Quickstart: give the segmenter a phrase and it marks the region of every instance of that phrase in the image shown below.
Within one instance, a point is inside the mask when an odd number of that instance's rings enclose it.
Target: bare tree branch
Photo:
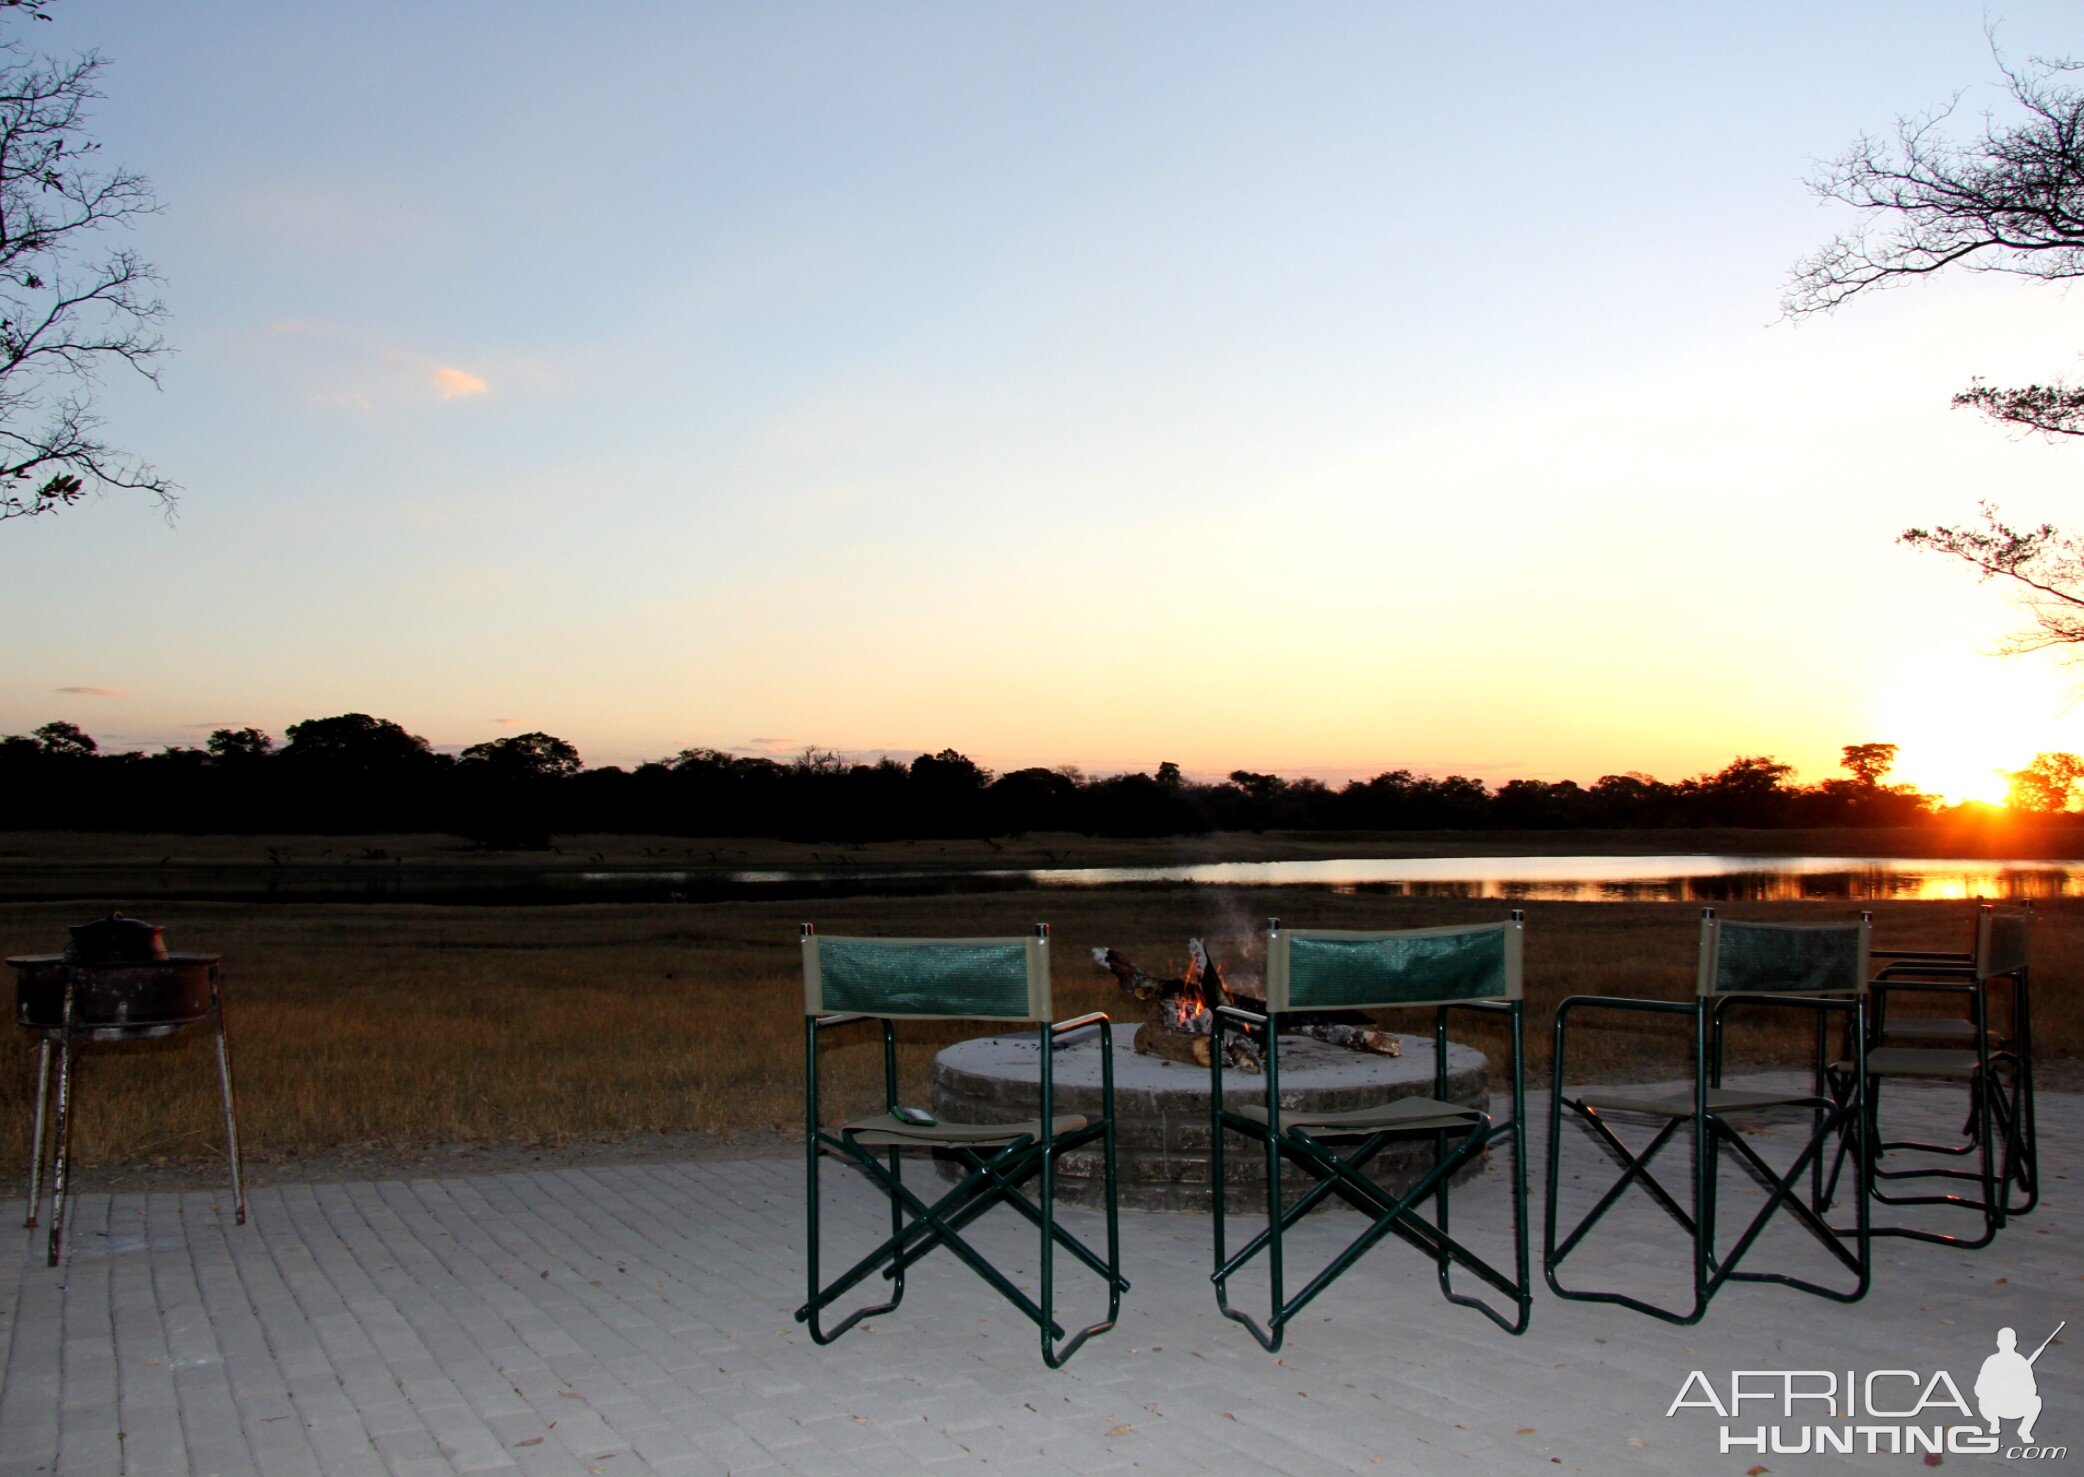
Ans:
[[[2061,383],[2007,389],[1985,386],[1977,379],[1968,390],[1955,395],[1952,404],[1957,408],[1973,408],[2000,423],[2048,436],[2084,436],[2084,388]]]
[[[2010,68],[1998,57],[2011,97],[2026,116],[2004,126],[1986,116],[1980,138],[1966,144],[1954,142],[1944,130],[1960,99],[1926,114],[1900,118],[1891,141],[1864,136],[1809,181],[1815,195],[1861,212],[1860,223],[1796,265],[1782,301],[1791,319],[1831,311],[1859,293],[1954,266],[2055,280],[2084,277],[2084,91],[2066,82],[2084,64],[2058,58]]]
[[[1907,528],[1900,537],[1901,543],[1963,560],[1977,569],[1984,580],[1997,579],[2006,582],[2028,614],[2032,625],[2004,642],[2003,650],[2014,654],[2084,643],[2084,540],[2064,533],[2048,524],[2021,530],[2004,523],[1993,504],[1981,503],[1982,527]]]
[[[125,169],[98,167],[99,144],[84,132],[88,106],[101,96],[95,81],[107,65],[97,53],[62,61],[29,55],[15,42],[0,44],[0,521],[57,511],[96,491],[112,488],[146,492],[172,514],[177,488],[152,467],[104,442],[90,402],[105,367],[124,367],[155,383],[166,344],[155,329],[166,314],[154,269],[126,246],[108,246],[106,232],[125,229],[160,209],[147,180]],[[0,0],[0,8],[41,18],[48,0]]]

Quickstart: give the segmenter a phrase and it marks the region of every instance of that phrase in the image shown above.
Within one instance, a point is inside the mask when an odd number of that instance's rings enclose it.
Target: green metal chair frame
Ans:
[[[1900,1225],[1876,1226],[1873,1233],[1972,1249],[1989,1245],[2009,1217],[2028,1215],[2038,1204],[2039,1184],[2033,1091],[2029,951],[2030,913],[1980,906],[1973,950],[1967,954],[1878,950],[1876,958],[1885,961],[1871,983],[1876,1005],[1865,1072],[1866,1187],[1873,1201],[1888,1206],[1945,1206],[1972,1212],[1982,1220],[1982,1234],[1971,1237]],[[1966,1086],[1969,1098],[1961,1139],[1950,1143],[1883,1138],[1880,1085],[1887,1080]],[[1894,992],[1957,995],[1968,1008],[1963,1018],[1889,1022],[1885,1001]],[[1885,1165],[1891,1151],[1978,1159],[1974,1170],[1928,1165],[1892,1170]],[[1891,1194],[1889,1183],[1920,1181],[1974,1185],[1974,1193]],[[1850,1063],[1839,1064],[1840,1075],[1850,1074]]]
[[[1834,1138],[1858,1155],[1867,1036],[1869,918],[1857,924],[1802,925],[1726,922],[1706,908],[1701,923],[1695,997],[1691,1002],[1578,995],[1561,1002],[1555,1021],[1543,1248],[1544,1276],[1556,1295],[1571,1300],[1615,1303],[1680,1325],[1698,1323],[1714,1294],[1730,1281],[1777,1283],[1838,1301],[1857,1302],[1868,1290],[1872,1265],[1868,1196],[1856,1195],[1856,1226],[1840,1233],[1823,1220],[1837,1176],[1824,1180],[1824,1149]],[[1637,1183],[1692,1240],[1693,1303],[1687,1310],[1662,1307],[1626,1292],[1567,1288],[1558,1274],[1564,1262],[1627,1190]],[[1566,1084],[1568,1026],[1575,1012],[1596,1010],[1690,1017],[1694,1032],[1692,1091],[1657,1097],[1638,1089],[1589,1087],[1573,1096]],[[1816,1015],[1812,1092],[1747,1092],[1722,1088],[1729,1012],[1750,1007],[1807,1009]],[[1565,1108],[1623,1167],[1623,1172],[1567,1236],[1558,1237],[1558,1191]],[[1851,1288],[1835,1288],[1783,1273],[1738,1269],[1773,1217],[1784,1209],[1855,1276]],[[1742,1134],[1734,1115],[1787,1106],[1811,1111],[1811,1135],[1783,1172],[1772,1168]],[[1766,1201],[1725,1252],[1718,1247],[1717,1218],[1721,1150],[1725,1147],[1768,1189]],[[1694,1159],[1688,1207],[1655,1176],[1650,1165],[1687,1124],[1693,1129]],[[1848,1090],[1831,1080],[1828,1021],[1842,1013],[1857,1069]],[[1624,1142],[1607,1119],[1615,1111],[1665,1120],[1640,1153]],[[1796,1189],[1806,1170],[1811,1184],[1806,1203]]]
[[[1128,1283],[1120,1274],[1111,1022],[1103,1011],[1052,1024],[1047,924],[1028,938],[906,939],[822,937],[807,923],[801,928],[806,1000],[806,1101],[808,1301],[794,1313],[819,1345],[830,1343],[865,1318],[892,1312],[903,1299],[906,1271],[931,1251],[944,1246],[1038,1326],[1044,1361],[1058,1368],[1089,1338],[1113,1327]],[[912,1123],[897,1117],[896,1020],[981,1018],[1038,1022],[1040,1118],[1012,1124]],[[857,1169],[890,1199],[890,1235],[843,1274],[823,1283],[820,1272],[820,1161],[828,1154]],[[882,1025],[886,1112],[829,1130],[820,1121],[818,1075],[820,1037],[826,1032],[866,1021]],[[1106,1254],[1104,1259],[1055,1222],[1056,1157],[1098,1141],[1104,1156]],[[980,1216],[1003,1202],[1040,1230],[1039,1298],[1032,1298],[989,1263],[960,1233]],[[1052,1058],[1074,1033],[1097,1027],[1102,1051],[1102,1117],[1054,1113]],[[1058,1246],[1104,1279],[1109,1290],[1107,1318],[1068,1335],[1055,1314],[1054,1253]],[[903,1183],[901,1155],[906,1150],[936,1151],[956,1158],[968,1173],[931,1204]],[[828,1329],[820,1316],[840,1297],[878,1273],[892,1284],[887,1301],[857,1308]],[[1039,1196],[1031,1199],[1020,1187],[1038,1176]]]
[[[1515,910],[1508,922],[1372,932],[1284,929],[1277,918],[1267,923],[1267,1010],[1264,1014],[1229,1005],[1215,1009],[1210,1056],[1214,1263],[1212,1278],[1221,1312],[1246,1326],[1268,1352],[1278,1351],[1295,1316],[1386,1236],[1395,1235],[1435,1261],[1441,1290],[1450,1301],[1477,1309],[1513,1335],[1526,1331],[1531,1305],[1524,1130],[1522,915]],[[1284,1109],[1280,1097],[1279,1042],[1282,1019],[1289,1011],[1430,1006],[1434,1011],[1435,1073],[1432,1098],[1396,1098],[1377,1107],[1324,1114]],[[1506,1274],[1451,1236],[1451,1177],[1502,1137],[1512,1141],[1515,1274]],[[1510,1020],[1512,1119],[1500,1125],[1485,1111],[1447,1102],[1447,1016],[1455,1009],[1502,1013]],[[1285,1295],[1284,1236],[1301,1218],[1334,1194],[1367,1217],[1369,1225],[1293,1296]],[[1265,1153],[1267,1225],[1233,1254],[1226,1251],[1225,1133],[1249,1138]],[[1239,1029],[1262,1043],[1266,1106],[1224,1107],[1225,1028]],[[1433,1164],[1405,1193],[1396,1196],[1366,1176],[1367,1164],[1392,1142],[1422,1135],[1433,1139]],[[1264,1324],[1228,1302],[1228,1281],[1263,1252],[1267,1260],[1270,1312]],[[1451,1272],[1459,1264],[1511,1302],[1511,1314],[1455,1289]],[[1317,1181],[1291,1205],[1284,1205],[1280,1169],[1286,1159]],[[1359,1141],[1344,1154],[1333,1150],[1330,1140]],[[1437,1208],[1431,1220],[1419,1213],[1429,1200]]]

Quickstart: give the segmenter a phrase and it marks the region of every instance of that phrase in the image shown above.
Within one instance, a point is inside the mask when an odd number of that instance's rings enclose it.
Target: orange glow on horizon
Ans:
[[[1880,694],[1875,713],[1876,738],[1899,744],[1895,765],[1885,782],[1909,785],[1953,804],[1974,800],[2001,807],[2009,791],[2010,773],[2025,768],[2039,752],[2078,751],[2084,743],[2067,711],[2075,700],[2067,674],[2048,663],[1964,651],[1925,651],[1899,669],[1893,682]]]
[[[1895,769],[1887,778],[1887,782],[1911,785],[1919,791],[1940,796],[1949,806],[1974,801],[2001,807],[2009,790],[2009,773],[1990,765],[1987,739],[1980,735],[1971,735],[1959,741],[1932,739],[1903,744]]]

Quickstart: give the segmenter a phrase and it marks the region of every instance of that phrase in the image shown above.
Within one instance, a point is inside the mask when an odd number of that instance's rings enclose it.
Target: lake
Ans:
[[[331,861],[265,868],[152,867],[25,870],[12,885],[0,884],[0,902],[69,897],[138,905],[171,900],[397,902],[461,905],[705,902],[895,896],[1136,886],[1317,887],[1368,895],[1520,901],[1717,902],[1820,900],[2027,900],[2084,895],[2084,861],[1695,854],[1528,856],[1189,863],[1149,866],[1006,868],[823,866],[769,869],[351,864]]]
[[[839,869],[750,871],[729,874],[729,883],[776,897],[800,887],[816,893],[943,892],[970,888],[1071,887],[1183,884],[1266,887],[1307,885],[1360,894],[1535,901],[1700,901],[2038,899],[2084,895],[2084,862],[2033,860],[1747,856],[1703,854],[1366,859],[1214,863],[969,872],[919,870],[871,876]]]

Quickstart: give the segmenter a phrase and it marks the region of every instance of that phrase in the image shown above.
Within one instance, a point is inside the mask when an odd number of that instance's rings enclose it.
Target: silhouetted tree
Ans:
[[[154,269],[126,246],[107,247],[107,230],[128,227],[160,209],[145,178],[120,167],[98,168],[99,144],[85,131],[88,108],[102,96],[96,83],[107,63],[93,52],[65,61],[29,55],[17,40],[0,44],[0,520],[51,512],[103,487],[145,491],[171,510],[176,487],[151,466],[104,443],[91,402],[102,369],[121,365],[157,384],[157,361],[166,349],[154,327],[164,316]],[[45,6],[12,7],[39,13]]]
[[[1079,784],[1070,776],[1047,768],[1029,767],[1003,774],[991,785],[987,797],[994,833],[1016,835],[1031,831],[1056,831],[1076,828]]]
[[[1792,793],[1783,785],[1793,768],[1768,756],[1737,757],[1720,771],[1683,782],[1679,791],[1687,798],[1696,823],[1746,827],[1774,826],[1784,821]]]
[[[1553,783],[1522,779],[1508,782],[1500,787],[1493,798],[1494,819],[1500,826],[1539,829],[1573,827],[1585,824],[1591,813],[1591,796],[1575,782],[1567,780]]]
[[[470,746],[463,751],[455,768],[452,828],[483,845],[499,849],[542,849],[548,846],[559,819],[560,782],[577,775],[582,768],[578,751],[566,741],[542,732],[529,732]]]
[[[288,725],[284,750],[270,764],[283,808],[314,830],[359,831],[445,825],[444,794],[438,780],[453,762],[432,752],[426,740],[392,722],[355,712]]]
[[[1881,783],[1894,764],[1898,745],[1872,742],[1843,746],[1841,763],[1853,778],[1829,779],[1795,792],[1785,818],[1797,824],[1878,826],[1911,824],[1927,815],[1933,802],[1910,786]]]
[[[2014,654],[2084,642],[2084,542],[2046,523],[2022,530],[2004,522],[1995,506],[1986,501],[1979,505],[1982,527],[1942,526],[1906,529],[1900,540],[1906,544],[1948,554],[1974,566],[1984,579],[2002,578],[2030,618],[2030,626],[2004,640],[2003,649]]]
[[[2065,81],[2084,65],[2060,58],[2012,69],[1999,60],[2012,99],[2025,116],[2009,126],[1986,120],[1980,138],[1961,144],[1945,133],[1951,106],[1899,120],[1892,142],[1865,136],[1810,183],[1816,194],[1859,211],[1859,224],[1796,266],[1783,306],[1793,318],[1833,310],[1857,294],[1954,267],[2063,282],[2084,276],[2084,91]],[[2084,546],[2049,525],[2016,529],[1984,502],[1981,524],[1906,528],[1900,542],[1964,560],[1985,578],[2005,581],[2032,616],[2032,628],[2010,644],[2015,652],[2084,641]],[[1952,403],[1978,410],[2000,423],[2045,435],[2084,435],[2084,388],[2059,382],[2006,389],[1975,383]]]
[[[76,724],[64,721],[53,721],[43,725],[33,731],[34,736],[45,755],[62,758],[83,758],[95,755],[98,751],[98,743]]]
[[[287,726],[288,743],[281,756],[290,763],[322,763],[343,768],[373,770],[430,759],[433,755],[427,739],[411,734],[394,722],[378,719],[364,713],[353,712],[329,718],[308,720]]]
[[[458,758],[465,765],[481,765],[502,778],[525,779],[558,779],[577,774],[583,768],[579,751],[567,741],[542,732],[531,732],[497,739],[464,748]]]
[[[1260,806],[1271,807],[1287,788],[1288,782],[1277,775],[1238,770],[1230,773],[1229,782],[1243,792],[1248,799]]]
[[[274,741],[268,734],[257,728],[245,727],[236,730],[220,728],[211,732],[206,741],[206,750],[215,760],[225,763],[250,763],[267,757],[274,749]]]
[[[2084,781],[2084,759],[2067,752],[2041,753],[2025,768],[2010,775],[2011,782],[2006,803],[2009,808],[2027,813],[2056,814],[2069,810],[2079,781]]]
[[[2002,127],[1986,119],[1980,138],[1963,145],[1942,131],[1954,105],[1899,119],[1891,141],[1865,135],[1809,182],[1816,195],[1861,213],[1854,227],[1797,265],[1782,305],[1794,317],[1833,310],[1858,294],[1963,264],[1966,269],[2059,280],[2084,276],[2084,96],[2061,79],[2084,67],[2066,60],[2038,61],[2016,71],[1999,60],[2012,98],[2026,116],[2020,123]]]
[[[1842,765],[1853,777],[1856,783],[1871,788],[1876,787],[1893,766],[1900,748],[1894,743],[1870,742],[1844,746],[1841,751]]]
[[[1597,825],[1627,827],[1660,827],[1681,823],[1678,795],[1675,787],[1646,774],[1631,772],[1601,776],[1588,790],[1593,823]]]
[[[931,835],[978,835],[988,829],[982,797],[993,776],[954,749],[945,749],[936,754],[917,756],[910,765],[911,797],[919,816],[921,833]]]

